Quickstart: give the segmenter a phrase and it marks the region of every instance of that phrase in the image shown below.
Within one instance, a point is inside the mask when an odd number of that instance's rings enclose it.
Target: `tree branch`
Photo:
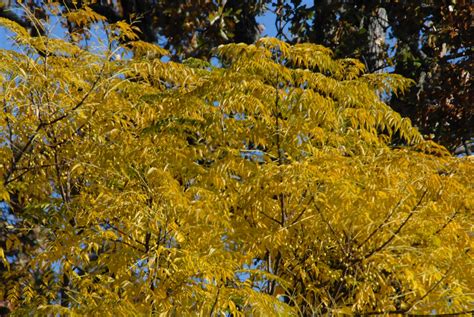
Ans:
[[[374,254],[380,251],[386,247],[400,232],[414,214],[414,213],[418,208],[421,204],[427,192],[427,190],[425,190],[425,191],[420,198],[418,202],[411,211],[394,233],[383,243],[378,247],[374,249],[364,256],[358,260],[366,259],[370,257]]]

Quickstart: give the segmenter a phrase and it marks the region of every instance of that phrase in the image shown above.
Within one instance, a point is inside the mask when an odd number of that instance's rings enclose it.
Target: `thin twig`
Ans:
[[[358,260],[366,259],[370,257],[374,254],[380,251],[386,247],[400,232],[403,228],[408,222],[410,218],[414,215],[415,211],[418,209],[427,193],[427,189],[425,191],[420,198],[418,202],[410,212],[409,214],[403,221],[400,225],[387,240],[378,247],[374,249],[364,256]]]
[[[383,221],[379,224],[379,226],[370,233],[367,238],[356,247],[357,248],[359,249],[373,237],[388,221],[399,207],[404,200],[402,197],[395,206],[387,215]]]

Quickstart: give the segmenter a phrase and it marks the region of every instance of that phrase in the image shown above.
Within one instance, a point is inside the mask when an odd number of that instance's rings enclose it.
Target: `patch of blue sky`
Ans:
[[[274,10],[275,9],[270,6],[266,12],[261,16],[257,17],[257,22],[265,27],[264,32],[263,30],[262,36],[274,37],[277,35],[277,31],[275,23],[276,21],[276,13],[275,15]],[[303,0],[300,5],[302,6],[311,7],[314,5],[314,1],[307,0]],[[291,25],[287,25],[284,30],[285,34],[289,36],[289,26]]]
[[[264,162],[264,158],[265,152],[264,152],[260,150],[241,150],[240,152],[242,157],[248,160],[258,163],[262,163]]]
[[[0,28],[0,49],[12,49],[12,41],[11,39],[14,35],[14,33],[4,28]]]
[[[18,218],[13,214],[9,204],[3,201],[0,201],[0,220],[4,221],[8,224],[6,225],[13,225],[17,224],[18,220]]]
[[[63,266],[63,261],[61,260],[57,260],[53,262],[52,262],[50,266],[52,271],[57,274],[59,274],[60,273]]]

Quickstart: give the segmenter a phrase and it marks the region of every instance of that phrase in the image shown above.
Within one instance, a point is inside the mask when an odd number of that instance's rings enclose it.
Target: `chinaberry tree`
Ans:
[[[382,101],[379,95],[405,91],[412,82],[398,75],[364,73],[364,65],[355,59],[334,59],[331,50],[315,44],[290,44],[266,37],[251,45],[230,43],[215,50],[223,64],[219,68],[194,58],[181,63],[161,61],[166,50],[141,40],[125,22],[109,23],[92,10],[82,9],[67,17],[102,24],[108,37],[103,50],[92,52],[62,40],[44,36],[32,37],[22,26],[2,18],[0,24],[15,34],[16,50],[0,50],[1,101],[0,128],[0,194],[4,207],[0,245],[1,279],[0,298],[15,315],[54,313],[75,315],[188,314],[279,315],[417,313],[457,313],[473,310],[473,265],[472,248],[473,161],[453,158],[443,147],[424,139],[414,127]],[[36,237],[34,245],[25,248],[21,237],[33,231]]]

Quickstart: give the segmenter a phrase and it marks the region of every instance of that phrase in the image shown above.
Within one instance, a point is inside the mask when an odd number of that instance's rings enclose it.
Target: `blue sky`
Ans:
[[[264,25],[265,26],[265,30],[262,35],[265,36],[276,36],[275,19],[275,14],[269,11],[268,11],[262,16],[257,18],[257,22]],[[301,0],[301,5],[305,5],[309,7],[313,6],[314,1],[307,0],[303,0],[302,2]],[[269,8],[272,9],[272,8],[269,4]]]
[[[5,49],[10,48],[10,45],[8,45],[8,37],[11,36],[11,33],[6,31],[6,29],[4,28],[0,28],[0,49]]]

